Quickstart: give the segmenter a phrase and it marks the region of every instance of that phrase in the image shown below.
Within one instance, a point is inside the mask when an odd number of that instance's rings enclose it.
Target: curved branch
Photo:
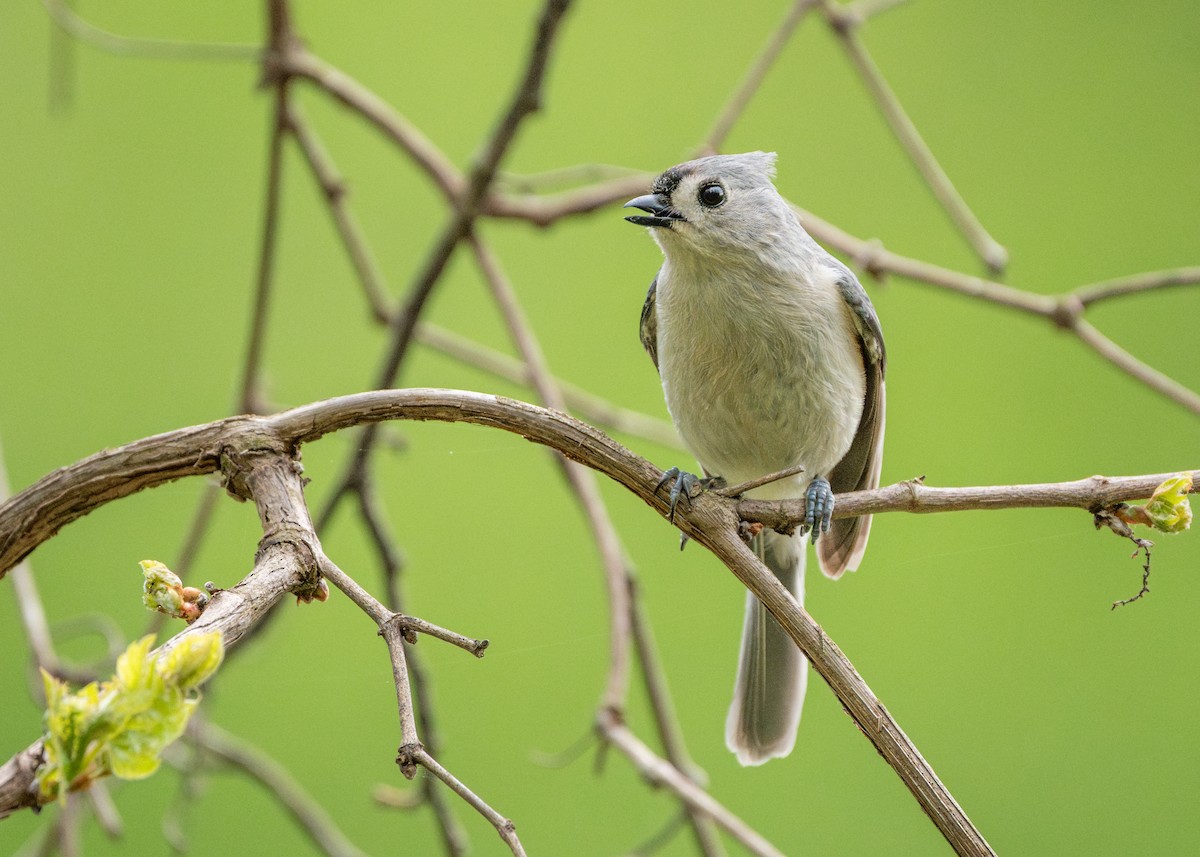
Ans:
[[[417,388],[366,392],[324,400],[270,416],[239,416],[156,435],[113,449],[107,449],[48,475],[0,506],[0,577],[64,526],[107,503],[186,476],[209,474],[219,470],[222,451],[237,445],[290,448],[354,426],[401,419],[465,422],[502,429],[554,449],[616,480],[662,513],[666,505],[652,490],[662,472],[597,429],[560,412],[500,396],[458,390]],[[1051,507],[1088,507],[1147,497],[1166,474],[1132,477],[1094,477],[1076,482],[968,488],[937,488],[906,482],[870,491],[839,494],[834,517],[894,511],[957,511],[971,509]],[[783,527],[796,520],[787,502],[744,501],[737,504],[738,513],[746,520]]]
[[[332,432],[357,425],[399,419],[465,422],[502,429],[549,447],[616,480],[666,518],[666,499],[655,491],[662,471],[595,429],[560,412],[497,396],[455,390],[413,389],[368,392],[314,403],[269,417],[235,417],[163,434],[98,454],[51,474],[0,507],[0,569],[6,570],[61,527],[104,503],[183,476],[210,472],[223,464],[232,474],[231,489],[256,499],[269,537],[263,543],[286,549],[287,539],[270,537],[280,518],[263,496],[278,483],[295,494],[299,479],[270,479],[270,470],[254,485],[238,462],[264,455],[273,458]],[[709,492],[696,497],[685,512],[676,512],[675,525],[716,554],[759,599],[802,649],[854,719],[960,854],[991,854],[991,850],[930,767],[836,645],[762,565],[738,536],[739,516],[771,522],[767,514],[785,514],[789,504],[740,503]],[[840,496],[837,516],[894,510],[1074,506],[1084,508],[1149,495],[1163,476],[1116,478],[1095,477],[1075,483],[975,489],[934,489],[912,483]],[[230,610],[232,599],[219,592],[200,620],[185,633],[236,619],[237,626],[221,628],[229,641],[256,619],[248,611]],[[281,564],[287,576],[271,587],[271,601],[302,584],[294,569],[310,567],[320,556]],[[291,529],[309,530],[312,525],[302,521]]]

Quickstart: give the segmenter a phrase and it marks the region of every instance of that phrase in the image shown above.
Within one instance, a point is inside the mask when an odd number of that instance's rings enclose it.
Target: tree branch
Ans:
[[[197,716],[188,723],[187,734],[190,740],[216,759],[244,772],[264,786],[271,796],[282,805],[317,847],[329,857],[366,857],[365,853],[358,848],[348,839],[325,809],[309,794],[281,764],[254,745]]]
[[[287,451],[335,431],[370,422],[401,418],[473,423],[513,432],[600,471],[632,491],[665,518],[668,500],[656,490],[661,471],[597,430],[562,413],[497,396],[460,391],[417,389],[377,391],[322,401],[269,417],[237,417],[167,433],[103,452],[51,474],[0,506],[0,570],[5,571],[65,524],[110,501],[176,478],[224,468],[231,491],[256,500],[266,533],[255,570],[240,586],[218,593],[199,620],[182,634],[220,629],[230,645],[285,591],[313,586],[309,574],[324,555],[307,539],[312,524],[296,510],[303,497]],[[759,562],[737,535],[740,518],[787,526],[789,503],[736,502],[707,491],[675,515],[675,526],[714,552],[768,608],[829,684],[858,725],[896,771],[959,854],[987,854],[991,852],[923,758],[832,641]],[[921,511],[1049,506],[1093,507],[1148,496],[1164,476],[1097,477],[1072,483],[969,489],[936,489],[910,483],[838,496],[837,517],[895,510]],[[357,593],[326,566],[325,573],[376,618],[388,612],[368,595]],[[408,762],[421,763],[422,755],[409,747]],[[0,782],[0,794],[12,795],[11,784]],[[414,736],[406,726],[404,750]]]
[[[899,511],[921,513],[1028,508],[1075,508],[1093,512],[1117,503],[1149,497],[1162,481],[1176,474],[1167,473],[1138,476],[1118,477],[1095,476],[1068,482],[953,488],[927,486],[922,480],[910,480],[868,491],[848,492],[837,495],[833,515],[834,519]],[[742,520],[786,531],[804,519],[804,501],[778,501],[740,500],[738,504],[738,513]],[[1200,490],[1200,470],[1192,471],[1194,483],[1193,492]]]

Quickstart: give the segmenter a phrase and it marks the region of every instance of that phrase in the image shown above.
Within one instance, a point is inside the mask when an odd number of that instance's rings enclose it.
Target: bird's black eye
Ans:
[[[726,193],[723,187],[717,183],[711,183],[703,186],[700,190],[698,196],[699,202],[704,206],[710,208],[714,208],[723,204],[726,199]]]

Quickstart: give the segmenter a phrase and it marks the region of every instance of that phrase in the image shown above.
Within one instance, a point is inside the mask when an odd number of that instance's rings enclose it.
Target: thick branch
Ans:
[[[286,590],[302,583],[313,558],[295,557],[312,549],[287,537],[312,525],[289,509],[299,491],[296,473],[278,469],[281,452],[329,433],[363,423],[402,418],[474,423],[514,432],[598,470],[628,488],[665,517],[668,505],[655,488],[662,472],[595,429],[564,414],[506,398],[462,391],[422,389],[378,391],[324,401],[268,417],[237,417],[161,435],[101,453],[50,475],[0,507],[0,569],[7,569],[57,529],[105,502],[184,475],[212,471],[219,459],[225,463],[232,491],[255,498],[268,533],[254,574],[273,572],[278,579],[264,603],[272,603]],[[844,706],[961,855],[991,852],[931,769],[837,647],[737,537],[739,515],[750,519],[757,506],[705,493],[675,517],[676,526],[718,555],[767,607],[834,690]],[[909,484],[839,496],[839,516],[894,510],[1052,506],[1091,507],[1150,495],[1163,475],[1114,479],[1101,477],[1065,484],[986,489],[935,489]],[[265,610],[231,610],[238,588],[218,594],[199,621],[184,634],[218,627],[232,643]],[[787,526],[786,504],[761,504],[759,519]],[[278,564],[268,561],[278,552],[286,553]],[[409,746],[409,758],[417,762],[418,751]]]
[[[187,636],[214,631],[221,633],[226,649],[235,646],[287,591],[302,591],[315,577],[312,545],[304,541],[301,522],[308,517],[302,499],[296,505],[298,479],[288,478],[294,464],[275,449],[255,443],[253,447],[227,447],[224,457],[232,491],[252,491],[265,530],[252,571],[234,587],[216,592],[199,619],[162,645],[156,652],[163,656]],[[39,740],[0,767],[0,820],[17,809],[36,805],[34,775],[43,751]],[[117,489],[109,478],[98,478],[99,486],[85,480],[87,497],[71,521],[106,501],[167,480],[146,482],[148,474],[136,464],[119,478],[123,485]],[[94,465],[104,454],[80,463],[88,466],[68,468],[35,485],[35,489],[62,473],[94,474]],[[28,495],[43,497],[42,492],[27,490],[0,508],[0,518],[10,521],[4,514]],[[129,466],[131,458],[119,450],[110,452],[107,461]],[[65,521],[50,529],[38,525],[37,532],[48,538]],[[167,473],[174,473],[170,458],[178,451],[170,442],[171,452],[166,459]],[[89,492],[97,487],[108,495],[102,500]],[[51,502],[47,509],[60,510],[57,502]]]
[[[552,448],[611,477],[663,512],[665,501],[651,492],[662,471],[596,429],[562,413],[503,397],[467,391],[416,388],[367,392],[320,401],[271,416],[239,416],[152,436],[114,449],[108,449],[52,473],[0,505],[0,576],[67,524],[112,501],[182,477],[209,474],[219,469],[221,450],[236,447],[272,446],[289,448],[353,426],[396,419],[466,422],[503,429]],[[903,483],[872,491],[839,494],[835,517],[892,511],[930,511],[1047,506],[1090,508],[1089,499],[1071,499],[1078,487],[1102,478],[1107,487],[1090,501],[1105,504],[1146,497],[1165,475],[1136,477],[1095,477],[1077,482],[1030,486],[946,489]],[[744,519],[783,527],[795,519],[785,511],[786,505],[746,500],[737,506]],[[912,503],[914,494],[927,502]]]

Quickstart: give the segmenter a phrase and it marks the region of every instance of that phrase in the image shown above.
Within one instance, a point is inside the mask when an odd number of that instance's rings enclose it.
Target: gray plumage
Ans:
[[[885,408],[883,339],[875,309],[852,272],[824,250],[808,234],[773,184],[774,154],[758,153],[701,158],[669,169],[655,180],[651,193],[626,204],[650,214],[627,219],[649,228],[665,257],[642,309],[640,337],[660,373],[668,409],[683,440],[705,471],[734,484],[800,464],[804,472],[749,493],[763,500],[808,497],[819,502],[814,530],[819,566],[831,578],[858,567],[867,543],[870,517],[821,521],[820,502],[832,502],[831,494],[874,487],[879,483]],[[743,764],[759,764],[792,750],[806,683],[807,660],[753,595],[748,595],[734,699],[727,721],[726,742]],[[803,598],[804,540],[767,531],[754,538],[753,549],[801,603]]]

